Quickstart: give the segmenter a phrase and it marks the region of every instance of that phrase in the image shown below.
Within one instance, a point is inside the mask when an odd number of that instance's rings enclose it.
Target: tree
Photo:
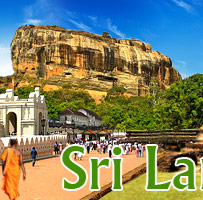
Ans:
[[[127,90],[123,87],[117,86],[113,86],[112,88],[107,91],[107,95],[105,99],[108,100],[112,99],[114,97],[122,96]]]
[[[70,108],[74,110],[84,107],[98,114],[102,118],[104,126],[113,127],[123,129],[152,130],[197,128],[201,127],[203,123],[203,74],[196,74],[181,81],[176,82],[171,85],[170,88],[164,91],[160,91],[158,84],[158,80],[154,77],[151,82],[150,93],[151,94],[144,97],[133,96],[127,97],[123,94],[127,91],[124,87],[115,86],[108,90],[107,95],[101,102],[100,104],[96,104],[93,98],[85,91],[81,89],[75,89],[70,85],[64,85],[62,89],[46,92],[41,89],[40,93],[45,95],[46,102],[48,108],[49,118],[53,119],[57,119],[60,111],[64,110],[66,108]],[[34,91],[34,87],[28,86],[16,89],[15,94],[22,98],[28,98],[29,93]],[[5,90],[1,89],[3,93]]]
[[[4,88],[0,88],[0,94],[7,92],[6,91],[6,89]]]
[[[95,110],[96,105],[94,100],[86,91],[82,90],[75,90],[68,87],[63,87],[65,88],[53,91],[44,92],[45,97],[47,105],[49,112],[49,118],[53,119],[57,119],[60,111],[64,110],[65,108],[69,108],[75,110],[79,109],[80,107],[84,107],[91,110]]]
[[[155,105],[156,105],[159,100],[160,96],[160,89],[158,81],[159,80],[155,77],[154,76],[151,80],[150,87],[149,92],[150,90],[150,95],[152,102],[153,107]]]
[[[109,33],[107,32],[103,32],[102,35],[104,37],[111,37]]]
[[[17,88],[16,92],[15,90],[15,95],[16,95],[21,99],[27,99],[28,98],[30,93],[33,92],[34,92],[34,87],[30,86],[25,86]]]
[[[160,124],[162,128],[174,129],[191,128],[200,128],[203,123],[203,74],[196,74],[181,81],[179,81],[172,84],[169,89],[164,92],[160,100],[159,104],[156,105],[155,109],[156,121]]]

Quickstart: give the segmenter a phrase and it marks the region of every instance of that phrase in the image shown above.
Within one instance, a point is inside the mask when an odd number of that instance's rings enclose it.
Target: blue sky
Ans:
[[[14,34],[18,27],[26,24],[43,25],[57,25],[67,29],[88,31],[97,34],[101,34],[105,31],[109,32],[112,37],[119,38],[135,38],[152,45],[153,50],[156,50],[170,57],[174,66],[181,74],[183,78],[198,73],[203,73],[203,0],[101,0],[28,0],[23,0],[11,1],[1,1],[0,12],[0,76],[5,76],[13,73],[12,64],[10,57],[10,45],[13,38]]]

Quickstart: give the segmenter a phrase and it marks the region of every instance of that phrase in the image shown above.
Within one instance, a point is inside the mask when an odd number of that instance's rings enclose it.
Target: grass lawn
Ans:
[[[147,191],[145,190],[146,178],[146,174],[144,174],[133,180],[123,185],[123,191],[118,192],[114,191],[111,192],[106,195],[102,198],[100,199],[105,200],[134,200],[198,200],[203,199],[203,191],[200,190],[201,175],[200,173],[196,173],[196,184],[197,190],[195,191],[178,191],[173,188],[173,187],[168,191]],[[160,182],[169,180],[177,173],[162,173],[158,172],[158,176],[157,181]]]

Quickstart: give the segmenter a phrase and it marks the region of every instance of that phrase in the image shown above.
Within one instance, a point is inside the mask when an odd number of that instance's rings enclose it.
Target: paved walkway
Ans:
[[[70,191],[72,192],[62,190],[62,178],[65,177],[69,180],[76,181],[76,177],[70,172],[63,167],[60,161],[60,156],[56,157],[38,161],[34,167],[31,166],[31,163],[25,163],[26,172],[27,174],[27,178],[24,182],[21,175],[19,186],[19,190],[20,196],[17,200],[76,200],[81,198],[85,196],[90,193],[89,188],[89,179],[85,187],[80,190],[76,191]],[[141,158],[138,158],[133,154],[123,156],[123,174],[128,172],[137,167],[145,162],[145,157]],[[100,180],[102,186],[111,182],[112,180],[112,169],[102,168],[99,170],[101,171]],[[89,157],[97,157],[101,158],[104,157],[104,154],[98,154],[95,150],[88,155],[85,155],[82,161],[76,161],[86,169],[89,175]],[[0,200],[8,200],[8,198],[1,189],[0,192]],[[0,180],[1,180],[0,184],[2,187],[2,176],[0,173]],[[109,156],[106,153],[105,156]]]

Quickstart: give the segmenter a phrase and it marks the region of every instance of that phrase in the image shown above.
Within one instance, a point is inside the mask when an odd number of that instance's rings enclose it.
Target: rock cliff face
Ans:
[[[137,40],[115,39],[80,31],[75,31],[67,30],[57,26],[21,26],[16,32],[11,45],[12,57],[15,78],[14,83],[17,86],[28,79],[35,80],[40,79],[45,80],[46,84],[53,85],[60,85],[66,83],[81,85],[88,90],[105,91],[110,88],[115,84],[125,87],[129,93],[136,95],[145,95],[148,91],[150,84],[151,77],[157,77],[162,88],[166,88],[175,81],[181,80],[180,74],[173,68],[170,58],[156,51],[153,51],[150,45]]]

